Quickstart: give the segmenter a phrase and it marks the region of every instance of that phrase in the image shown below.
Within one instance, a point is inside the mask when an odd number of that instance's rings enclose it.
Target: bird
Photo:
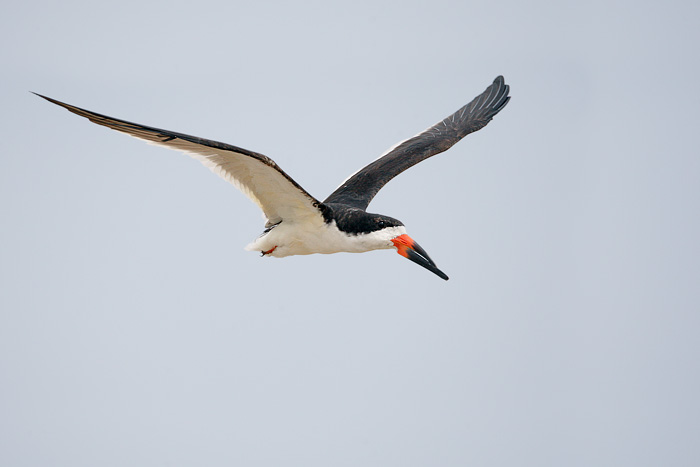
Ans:
[[[324,200],[320,201],[305,190],[270,158],[262,154],[228,144],[118,119],[70,105],[40,94],[36,95],[92,122],[154,144],[187,153],[240,190],[262,210],[266,221],[262,234],[244,249],[258,252],[265,257],[351,252],[356,253],[385,249],[395,249],[397,253],[430,271],[445,280],[449,279],[418,243],[409,236],[403,223],[392,217],[367,212],[368,205],[382,187],[396,176],[425,159],[445,151],[469,134],[486,126],[510,101],[509,87],[499,75],[486,90],[452,114],[418,134],[394,145],[375,160],[349,177]]]

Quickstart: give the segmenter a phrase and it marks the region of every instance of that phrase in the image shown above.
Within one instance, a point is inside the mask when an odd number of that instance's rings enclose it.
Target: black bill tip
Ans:
[[[413,243],[412,248],[408,248],[406,251],[406,257],[410,260],[416,263],[432,272],[441,278],[445,280],[449,280],[448,276],[438,268],[422,247],[420,247],[417,243]]]

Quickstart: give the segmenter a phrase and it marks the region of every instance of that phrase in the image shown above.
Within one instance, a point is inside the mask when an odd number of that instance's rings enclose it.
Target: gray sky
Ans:
[[[699,129],[697,2],[311,2],[204,2],[184,6],[167,2],[15,2],[0,16],[1,73],[0,248],[0,466],[514,466],[695,466],[700,464],[700,358]],[[397,217],[451,278],[447,283],[390,251],[266,259],[242,249],[263,230],[260,212],[242,194],[188,157],[103,129],[29,94],[34,91],[108,115],[234,144],[272,157],[309,192],[322,199],[346,177],[397,142],[442,119],[481,92],[500,73],[511,86],[512,100],[488,127],[391,181],[370,206],[370,211]]]

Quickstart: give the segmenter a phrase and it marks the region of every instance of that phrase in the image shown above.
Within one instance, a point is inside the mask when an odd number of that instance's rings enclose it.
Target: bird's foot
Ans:
[[[264,256],[271,254],[277,247],[278,246],[274,246],[274,247],[266,251],[261,251],[261,257]]]

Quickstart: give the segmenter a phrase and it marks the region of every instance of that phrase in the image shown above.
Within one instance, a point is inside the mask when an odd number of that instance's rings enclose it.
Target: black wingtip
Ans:
[[[507,98],[503,100],[500,104],[493,109],[495,113],[497,113],[501,111],[506,105],[509,101],[511,97],[512,96],[507,96]],[[510,87],[506,86],[506,96],[509,92],[509,88]]]
[[[510,94],[510,86],[506,84],[503,76],[499,74],[494,80],[492,86],[496,92],[494,97],[491,102],[490,108],[491,114],[491,118],[506,106],[510,99],[509,92]]]
[[[31,91],[29,92],[50,102],[60,106],[66,107],[66,104],[51,98],[35,92]]]

